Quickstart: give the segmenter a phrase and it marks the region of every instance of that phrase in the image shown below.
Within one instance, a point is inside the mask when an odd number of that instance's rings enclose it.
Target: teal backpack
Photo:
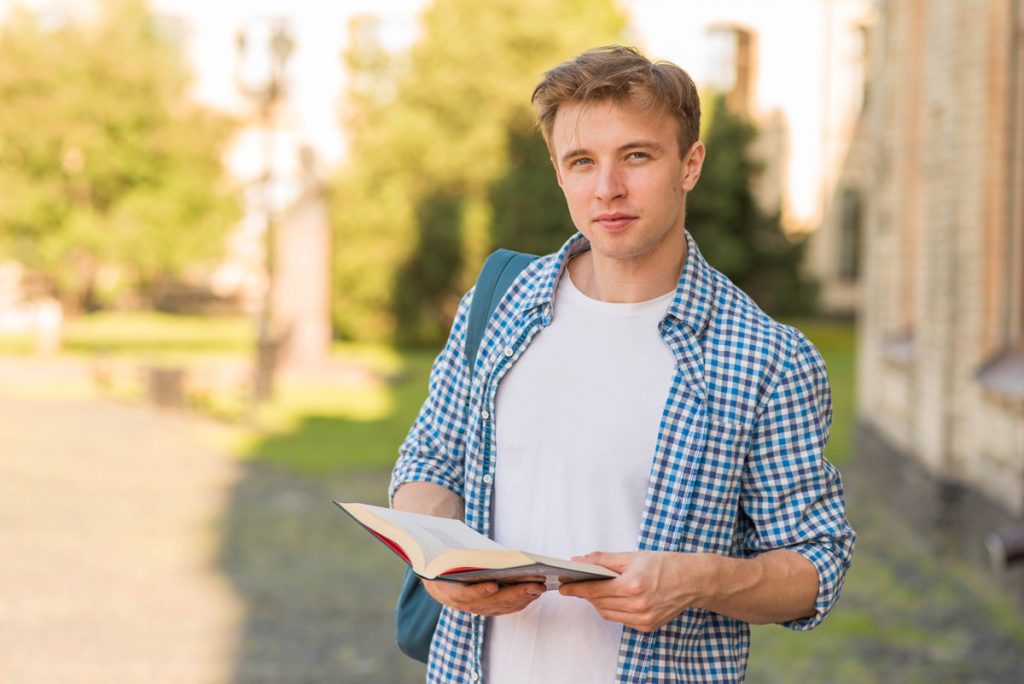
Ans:
[[[465,355],[471,375],[481,340],[487,324],[497,305],[520,272],[538,257],[534,255],[500,249],[489,256],[479,274],[469,314],[465,343]],[[424,663],[428,660],[430,646],[442,606],[428,594],[418,576],[407,567],[396,608],[396,642],[401,651],[408,656]]]

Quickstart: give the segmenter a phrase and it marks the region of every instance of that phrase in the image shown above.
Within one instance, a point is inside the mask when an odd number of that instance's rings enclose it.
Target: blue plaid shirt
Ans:
[[[676,358],[676,371],[662,416],[638,542],[639,550],[715,553],[735,557],[748,557],[782,547],[803,554],[818,570],[819,586],[815,616],[784,624],[795,630],[810,630],[824,619],[839,596],[856,537],[845,518],[843,489],[838,471],[822,457],[831,421],[831,402],[825,367],[816,349],[799,331],[772,320],[723,275],[709,266],[687,233],[689,251],[675,296],[660,324],[659,333]],[[490,536],[496,441],[494,419],[496,390],[503,376],[528,348],[533,337],[554,319],[556,285],[569,260],[590,247],[586,239],[577,233],[558,253],[537,259],[519,275],[497,307],[482,338],[475,369],[471,376],[463,350],[472,289],[462,300],[449,338],[433,367],[427,399],[400,450],[389,491],[409,481],[428,481],[444,486],[464,499],[467,525]],[[616,674],[616,682],[735,682],[744,679],[749,649],[749,624],[701,609],[688,609],[652,634],[624,628]],[[481,680],[485,619],[445,607],[433,640],[427,682],[475,682]]]

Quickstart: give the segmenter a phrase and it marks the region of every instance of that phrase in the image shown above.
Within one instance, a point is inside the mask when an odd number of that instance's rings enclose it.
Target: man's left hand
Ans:
[[[583,598],[590,602],[602,617],[644,632],[651,632],[665,625],[687,608],[697,606],[708,597],[719,557],[713,554],[696,554],[642,551],[638,552],[612,553],[595,552],[572,560],[600,565],[620,573],[619,577],[613,579],[562,584],[560,591],[562,595]]]

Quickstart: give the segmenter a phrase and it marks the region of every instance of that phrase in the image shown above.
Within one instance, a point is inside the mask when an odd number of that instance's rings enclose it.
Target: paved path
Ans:
[[[289,683],[356,682],[403,684],[423,681],[423,668],[400,656],[393,646],[392,607],[402,569],[389,551],[373,543],[329,503],[333,499],[382,502],[387,477],[384,473],[311,480],[262,463],[238,461],[217,445],[224,429],[196,417],[90,399],[4,399],[0,384],[0,683],[81,682]],[[769,627],[755,630],[750,682],[1024,682],[1024,622],[1009,606],[996,607],[990,580],[941,562],[883,509],[854,496],[850,513],[862,536],[843,599],[832,619],[809,636]]]
[[[393,645],[393,604],[403,571],[392,555],[372,542],[330,503],[332,499],[384,502],[386,473],[318,481],[231,456],[224,446],[227,429],[197,417],[85,397],[86,385],[61,399],[25,398],[31,382],[4,383],[0,388],[0,683],[274,683],[365,682],[380,684],[423,682],[423,667],[401,656]]]
[[[107,402],[82,400],[50,401],[0,398],[0,682],[217,682],[231,679],[244,607],[229,582],[217,568],[218,520],[241,469],[237,462],[211,444],[211,425],[181,416]]]

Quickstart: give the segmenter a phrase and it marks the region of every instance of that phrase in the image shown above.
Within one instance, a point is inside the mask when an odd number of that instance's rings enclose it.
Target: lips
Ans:
[[[607,213],[596,216],[594,220],[607,230],[612,231],[619,231],[628,227],[631,223],[637,219],[637,216],[624,213]]]

